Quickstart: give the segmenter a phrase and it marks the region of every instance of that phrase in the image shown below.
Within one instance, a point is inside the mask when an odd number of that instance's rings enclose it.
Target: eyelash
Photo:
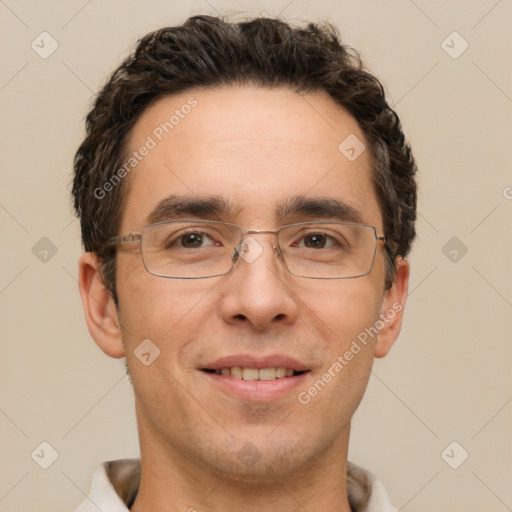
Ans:
[[[164,245],[166,249],[170,249],[174,245],[177,243],[182,242],[183,238],[189,235],[198,235],[202,237],[207,237],[214,242],[212,245],[216,245],[215,237],[211,234],[207,232],[190,229],[190,230],[173,235],[170,239],[166,240]],[[294,242],[294,245],[298,246],[306,237],[311,236],[317,236],[324,237],[328,240],[334,245],[342,247],[346,247],[346,242],[339,240],[325,232],[317,231],[309,231],[311,232],[300,234],[299,239],[300,243]]]

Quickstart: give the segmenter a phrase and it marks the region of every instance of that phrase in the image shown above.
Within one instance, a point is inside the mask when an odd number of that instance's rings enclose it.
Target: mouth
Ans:
[[[245,401],[266,402],[289,395],[292,390],[304,382],[311,370],[297,360],[284,356],[277,355],[268,357],[248,356],[231,356],[220,359],[199,369],[209,380],[213,384],[229,395]]]
[[[212,369],[206,368],[201,371],[213,374],[232,377],[236,379],[247,381],[272,381],[278,379],[288,378],[303,374],[306,371],[298,371],[291,368],[281,367],[255,368],[235,366],[233,367],[225,367],[218,369]]]

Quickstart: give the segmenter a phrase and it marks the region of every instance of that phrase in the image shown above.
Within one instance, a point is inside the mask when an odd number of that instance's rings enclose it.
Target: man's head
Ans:
[[[387,105],[380,82],[362,70],[355,54],[339,44],[333,28],[294,29],[279,21],[264,19],[233,25],[208,17],[193,17],[180,27],[160,30],[146,37],[105,86],[87,120],[87,137],[76,155],[75,204],[81,219],[85,253],[80,262],[80,283],[89,329],[99,346],[112,357],[126,356],[134,387],[142,452],[179,461],[184,471],[214,470],[243,478],[269,479],[269,473],[285,476],[346,450],[350,420],[366,388],[373,357],[386,355],[398,335],[407,291],[408,265],[405,259],[413,239],[416,201],[415,166],[395,113]],[[169,220],[199,219],[234,224],[244,230],[266,230],[253,236],[262,252],[254,259],[239,257],[230,273],[210,278],[188,279],[160,277],[141,255],[137,238],[108,244],[113,238],[141,232],[147,224]],[[290,274],[277,248],[274,232],[284,225],[306,222],[322,223],[342,221],[374,227],[373,238],[365,247],[374,265],[360,277],[325,279]],[[318,275],[340,258],[342,240],[316,230],[308,243],[328,240],[321,256],[314,244],[302,259],[304,273]],[[219,250],[224,239],[217,230],[179,247],[180,254],[196,266],[202,250]],[[283,249],[291,254],[305,245],[301,230]],[[297,374],[265,382],[258,369],[273,379],[285,368]],[[164,240],[169,251],[184,239]],[[161,271],[173,276],[175,266]]]
[[[390,285],[394,272],[394,257],[407,256],[415,235],[416,201],[415,166],[409,146],[405,142],[398,117],[386,102],[383,88],[376,78],[363,70],[358,56],[352,49],[340,43],[336,30],[331,26],[322,27],[311,24],[306,28],[293,28],[281,21],[269,19],[257,19],[243,23],[232,24],[206,16],[195,16],[179,27],[161,29],[144,37],[133,54],[117,69],[98,96],[94,106],[87,118],[87,136],[76,154],[73,192],[76,210],[81,219],[82,237],[85,250],[96,253],[100,258],[105,282],[116,300],[115,251],[105,247],[107,241],[117,234],[120,223],[123,199],[130,183],[131,172],[138,163],[130,159],[127,144],[130,133],[142,113],[157,99],[196,87],[205,89],[228,85],[252,85],[266,88],[285,87],[303,95],[317,91],[325,92],[357,120],[367,142],[371,158],[371,177],[383,217],[388,240],[386,286]]]

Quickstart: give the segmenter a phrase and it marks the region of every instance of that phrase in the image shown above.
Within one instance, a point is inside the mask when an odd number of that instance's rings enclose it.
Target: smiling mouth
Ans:
[[[308,371],[300,371],[290,368],[282,367],[254,368],[234,366],[236,367],[226,367],[218,369],[210,369],[206,368],[201,370],[207,373],[220,375],[246,381],[270,381],[280,379],[284,379],[300,375]]]

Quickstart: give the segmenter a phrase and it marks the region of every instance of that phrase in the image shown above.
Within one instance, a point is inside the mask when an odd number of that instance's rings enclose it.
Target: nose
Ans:
[[[253,234],[245,238],[238,250],[238,256],[234,268],[225,278],[221,302],[221,312],[223,320],[228,323],[241,325],[246,324],[257,330],[264,330],[269,327],[294,324],[298,316],[298,302],[290,286],[290,275],[286,270],[273,236],[258,236],[258,241]]]

